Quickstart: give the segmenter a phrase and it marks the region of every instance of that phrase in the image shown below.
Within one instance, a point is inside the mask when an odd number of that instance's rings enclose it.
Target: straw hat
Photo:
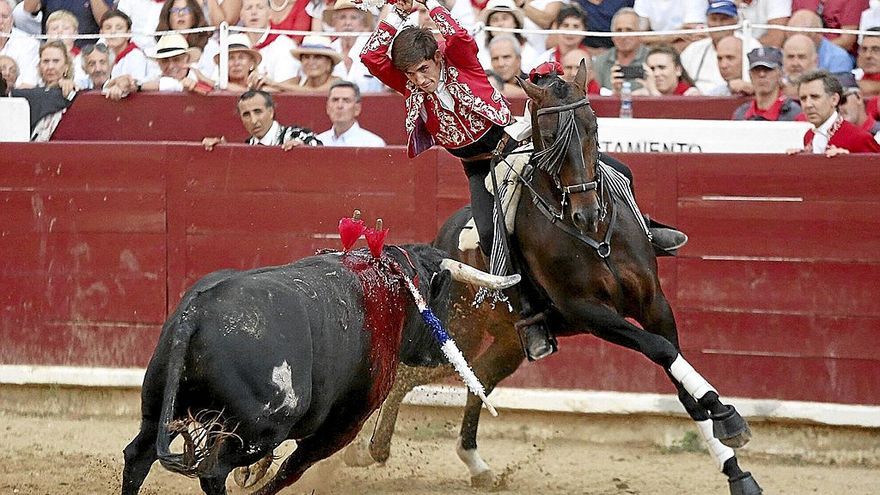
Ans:
[[[332,20],[333,12],[348,9],[355,9],[360,10],[355,3],[350,0],[336,0],[334,4],[331,6],[326,7],[323,13],[323,22],[328,25],[332,25]],[[366,20],[368,27],[372,30],[375,23],[375,14],[372,8],[366,11],[362,11],[366,16]]]
[[[330,38],[325,36],[315,35],[310,35],[304,37],[302,44],[298,47],[291,50],[292,55],[298,59],[304,54],[312,54],[325,56],[332,59],[334,65],[338,63],[343,59],[342,54],[332,48]]]
[[[160,59],[171,58],[183,54],[187,54],[192,51],[183,35],[172,33],[161,36],[156,45],[154,50],[147,55],[152,59]]]
[[[233,52],[245,52],[250,54],[254,59],[255,65],[259,65],[262,59],[260,52],[251,48],[250,38],[244,33],[235,33],[228,36],[228,50],[230,54]],[[214,55],[214,63],[219,65],[219,59],[220,53]]]
[[[517,7],[513,0],[489,0],[486,5],[481,14],[481,19],[484,24],[488,25],[489,16],[496,12],[507,12],[512,14],[515,18],[517,23],[520,28],[524,25],[524,15],[521,9]]]

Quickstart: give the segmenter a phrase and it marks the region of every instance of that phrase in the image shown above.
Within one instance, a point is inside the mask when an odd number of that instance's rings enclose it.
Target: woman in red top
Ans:
[[[682,66],[679,54],[671,45],[660,45],[651,49],[648,53],[645,60],[645,79],[642,88],[635,90],[632,94],[654,96],[665,96],[700,95],[699,90],[694,86],[693,81]]]

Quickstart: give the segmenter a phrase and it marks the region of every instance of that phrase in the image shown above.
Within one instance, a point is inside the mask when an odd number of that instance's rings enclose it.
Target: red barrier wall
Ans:
[[[247,136],[234,109],[238,94],[218,93],[207,96],[183,94],[138,93],[118,102],[109,101],[96,92],[87,92],[79,95],[65,115],[53,136],[53,140],[103,141],[201,141],[202,137],[224,135],[232,142],[243,142]],[[634,104],[635,117],[666,118],[729,119],[735,109],[743,100],[736,98],[693,97],[683,98],[637,98]],[[403,145],[406,138],[402,124],[405,115],[403,98],[396,94],[364,95],[360,122],[363,127],[381,136],[389,145]],[[331,124],[325,110],[326,96],[275,95],[277,117],[282,123],[302,125],[318,132],[329,129]],[[617,98],[594,97],[590,102],[599,117],[617,117],[620,102]],[[522,115],[524,99],[513,100],[513,108],[517,115]]]
[[[208,153],[196,145],[135,143],[43,144],[4,144],[0,156],[0,303],[0,363],[146,366],[163,320],[187,285],[207,272],[224,267],[246,268],[286,262],[311,253],[317,247],[337,247],[335,223],[358,206],[369,220],[381,215],[391,229],[390,242],[429,241],[446,216],[467,200],[461,167],[445,152],[433,150],[412,161],[401,149],[335,149],[330,160],[324,149],[297,149],[285,154],[280,149],[227,146]],[[880,162],[866,156],[826,158],[806,156],[621,154],[635,172],[638,198],[643,209],[686,230],[692,239],[679,258],[661,260],[662,281],[676,311],[683,348],[690,359],[725,395],[880,405],[880,312],[876,305],[880,272]],[[522,368],[508,385],[671,393],[666,375],[640,355],[585,336],[563,340],[560,354]]]

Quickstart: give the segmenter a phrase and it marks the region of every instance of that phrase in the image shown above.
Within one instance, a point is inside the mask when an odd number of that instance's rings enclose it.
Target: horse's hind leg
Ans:
[[[487,395],[491,393],[499,382],[510,375],[520,366],[524,359],[521,347],[513,332],[508,331],[497,335],[490,345],[473,363],[473,370],[484,386]],[[457,449],[458,457],[466,464],[471,476],[471,483],[474,487],[489,488],[495,484],[495,476],[488,464],[482,459],[477,450],[477,435],[480,416],[482,409],[482,402],[477,396],[468,393]]]
[[[753,495],[760,494],[761,490],[749,472],[743,472],[739,466],[734,450],[730,447],[721,443],[714,435],[713,428],[713,423],[708,410],[701,405],[667,369],[667,374],[675,385],[677,389],[679,399],[691,418],[695,421],[711,455],[717,466],[728,478],[731,493],[735,495]],[[680,352],[680,347],[678,341],[677,328],[672,310],[662,292],[658,292],[657,296],[646,313],[640,320],[646,330],[661,336],[671,343]]]

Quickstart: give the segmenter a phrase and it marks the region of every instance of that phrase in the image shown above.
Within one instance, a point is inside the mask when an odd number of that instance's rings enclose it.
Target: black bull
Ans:
[[[228,270],[212,273],[191,287],[163,328],[158,344],[146,372],[142,393],[142,420],[140,432],[126,448],[122,494],[137,494],[155,459],[171,470],[199,478],[202,489],[209,494],[225,494],[225,479],[234,468],[255,463],[286,439],[297,440],[297,448],[259,493],[274,493],[298,479],[308,467],[350,443],[368,417],[385,398],[393,382],[398,360],[413,366],[435,366],[445,361],[400,278],[389,275],[388,263],[380,269],[365,252],[346,255],[328,254],[310,257],[288,265],[243,271]],[[445,324],[450,273],[440,267],[445,253],[424,244],[385,248],[383,260],[391,259],[409,278],[417,278],[423,296]],[[183,436],[186,444],[182,454],[171,453],[170,444],[176,434]]]

